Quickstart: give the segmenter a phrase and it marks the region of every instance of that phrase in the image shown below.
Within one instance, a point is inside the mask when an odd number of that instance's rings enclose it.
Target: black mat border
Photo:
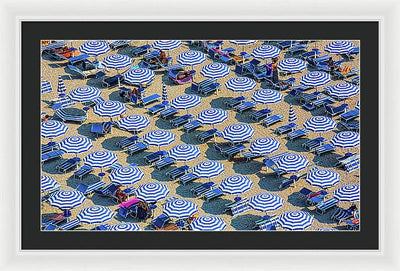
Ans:
[[[378,249],[378,195],[378,153],[379,118],[378,105],[378,62],[378,22],[229,22],[35,22],[23,21],[22,26],[22,154],[22,172],[21,249],[28,249]],[[174,232],[137,232],[133,233],[83,232],[39,232],[40,208],[39,202],[40,188],[40,124],[38,120],[40,112],[40,39],[125,39],[314,39],[361,39],[361,73],[362,77],[361,114],[361,137],[362,183],[361,187],[362,223],[360,232],[230,232],[208,233]]]

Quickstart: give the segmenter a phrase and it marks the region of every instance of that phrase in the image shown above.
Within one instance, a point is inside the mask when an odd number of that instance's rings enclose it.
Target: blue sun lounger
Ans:
[[[143,105],[144,106],[149,104],[155,102],[159,101],[161,98],[162,97],[158,94],[152,94],[152,95],[145,97],[140,100],[141,101],[141,105]]]
[[[266,127],[268,127],[283,120],[284,118],[284,116],[280,114],[276,114],[271,116],[270,116],[266,118],[262,121],[262,124]]]
[[[55,150],[57,150],[59,147],[57,142],[49,142],[49,143],[42,145],[41,146],[41,152],[42,154]]]
[[[257,122],[269,116],[273,111],[270,109],[264,108],[266,109],[260,109],[262,110],[255,111],[249,114],[249,116],[252,120]]]
[[[275,230],[278,225],[279,217],[279,216],[272,215],[274,216],[265,215],[262,219],[255,221],[255,225],[254,229],[257,229],[262,231],[266,231]]]
[[[325,110],[327,114],[331,117],[333,117],[340,114],[345,113],[349,108],[347,104],[342,104],[338,106],[325,105]]]
[[[55,103],[51,108],[54,110],[65,108],[68,108],[76,105],[75,101],[68,99],[64,99],[66,100],[61,101],[63,102]]]
[[[287,49],[291,47],[299,44],[299,41],[293,41],[288,40],[284,41],[278,41],[280,42],[276,43],[276,46],[282,50],[283,50]]]
[[[70,121],[82,123],[87,119],[87,117],[86,113],[83,112],[82,114],[73,114],[69,112],[67,112],[63,109],[58,109],[55,113],[57,117],[58,117],[65,122],[66,121]]]
[[[56,166],[56,169],[61,172],[65,173],[65,172],[74,168],[76,168],[80,161],[80,159],[76,157],[69,159]]]
[[[215,199],[224,195],[223,191],[222,190],[218,188],[215,188],[211,190],[204,193],[202,196],[203,199],[208,202],[213,199]]]
[[[287,139],[291,141],[294,141],[292,140],[297,139],[304,136],[309,133],[309,130],[305,129],[299,129],[295,130],[287,134]]]
[[[343,221],[347,219],[349,219],[353,217],[353,215],[354,207],[351,207],[347,209],[339,208],[337,208],[333,214],[332,213],[331,219],[335,221],[339,224]]]
[[[186,165],[179,167],[171,170],[166,173],[166,177],[167,175],[171,180],[175,180],[180,177],[185,175],[189,170],[190,172],[190,167]]]
[[[263,160],[263,164],[270,169],[278,176],[280,176],[287,173],[286,171],[278,168],[275,162],[271,159],[267,159],[269,158]]]
[[[103,181],[100,180],[90,185],[87,185],[82,183],[77,186],[76,190],[82,192],[85,196],[94,193],[94,191],[102,188],[106,186],[107,184]]]
[[[340,120],[346,122],[347,122],[352,120],[358,117],[360,112],[359,111],[358,109],[355,109],[351,110],[342,114],[341,113]]]
[[[335,101],[331,97],[327,96],[317,99],[314,100],[308,103],[303,104],[303,106],[302,107],[307,110],[311,111],[317,108],[331,104],[333,104]]]
[[[331,57],[330,55],[325,55],[321,56],[308,58],[306,60],[309,65],[313,66],[317,66],[319,64],[323,63],[327,63]]]
[[[312,139],[302,144],[302,147],[308,151],[311,151],[315,149],[315,148],[320,146],[328,140],[322,137],[318,137],[313,139]]]
[[[109,45],[112,50],[114,50],[125,47],[129,46],[129,45],[131,41],[132,40],[116,40],[112,42]]]
[[[104,122],[100,123],[95,123],[91,125],[91,133],[94,133],[97,137],[107,135],[105,134],[111,133],[112,125],[112,123],[110,122]]]
[[[327,200],[320,203],[315,206],[317,208],[315,209],[317,213],[322,214],[326,213],[329,209],[336,207],[339,201],[335,198],[331,198]]]
[[[230,160],[236,155],[240,153],[247,148],[246,147],[246,146],[242,144],[238,144],[238,145],[233,146],[226,149],[222,150],[222,155],[224,156]],[[217,146],[214,147],[217,148]]]
[[[358,133],[359,129],[359,121],[353,120],[354,121],[343,122],[345,121],[340,121],[339,124],[343,127],[344,127],[345,132],[346,131],[357,131]]]
[[[288,49],[288,53],[293,56],[295,56],[300,55],[300,54],[305,52],[308,48],[308,46],[304,44],[301,44],[293,46]]]
[[[190,132],[198,128],[202,127],[202,123],[197,120],[192,120],[191,122],[187,123],[184,125],[183,126],[183,130],[186,132]]]
[[[61,156],[65,153],[61,150],[56,150],[52,151],[45,153],[41,155],[41,159],[42,163],[48,161],[55,159],[61,158]]]
[[[224,212],[225,212],[233,216],[236,216],[245,212],[246,212],[252,208],[249,205],[249,199],[245,198],[244,198],[237,201],[234,201],[230,203],[225,204],[225,208]]]
[[[175,159],[174,159],[170,157],[165,157],[160,160],[156,161],[153,165],[157,170],[160,170],[175,163]]]
[[[157,151],[155,152],[145,156],[144,159],[148,164],[152,164],[157,161],[160,160],[168,155],[169,154],[165,151]]]
[[[103,99],[105,98],[99,97],[97,98],[96,98],[92,100],[85,102],[81,103],[85,106],[94,106],[102,103],[106,100]]]
[[[167,223],[171,220],[170,217],[163,213],[150,222],[149,226],[157,230],[160,229],[162,229],[165,225]]]
[[[233,110],[239,113],[242,113],[248,110],[255,108],[256,104],[256,103],[248,101],[246,101],[234,107]]]
[[[82,180],[84,176],[85,176],[92,172],[93,170],[93,168],[91,166],[87,165],[83,165],[81,168],[74,172],[73,177],[74,175],[74,178]]]
[[[111,88],[117,86],[124,81],[124,77],[122,75],[118,74],[111,77],[103,78],[102,83],[102,85],[108,88]]]
[[[321,146],[319,146],[314,149],[315,153],[319,156],[323,154],[325,154],[333,151],[337,148],[335,146],[329,143],[328,143],[326,144],[325,144]]]
[[[180,127],[181,126],[190,122],[194,117],[193,115],[189,114],[182,116],[174,118],[175,119],[170,120],[171,125],[172,125],[176,128]]]
[[[194,195],[198,197],[202,196],[205,192],[209,191],[215,187],[217,185],[213,182],[208,182],[199,185],[191,189],[191,191]]]
[[[240,104],[246,100],[246,97],[242,96],[237,97],[233,98],[232,98],[228,100],[224,103],[227,108],[232,108]]]
[[[132,136],[128,138],[126,138],[116,143],[121,149],[125,149],[130,146],[134,144],[139,140],[140,140],[140,137],[135,135],[133,136]]]
[[[198,177],[192,173],[188,173],[184,175],[177,179],[178,182],[183,185],[190,183],[198,179]]]
[[[313,206],[318,204],[324,201],[326,196],[329,195],[327,194],[329,193],[324,190],[317,191],[319,192],[309,194],[307,198],[306,199],[306,204]]]
[[[81,221],[80,223],[79,219],[75,219],[73,220],[72,220],[60,226],[59,225],[59,230],[71,230],[76,228],[81,225]]]
[[[203,89],[207,88],[213,84],[217,82],[215,81],[217,80],[208,78],[198,83],[193,81],[190,89],[195,92],[200,93],[202,90]]]
[[[151,115],[155,115],[160,112],[167,108],[167,105],[166,105],[162,103],[161,104],[157,104],[149,108],[148,109],[148,113]]]
[[[148,52],[151,47],[151,45],[147,44],[145,45],[133,48],[132,49],[130,52],[133,57],[137,57],[145,54],[148,53]]]
[[[360,159],[356,159],[356,160],[350,162],[343,165],[344,170],[348,173],[350,173],[358,169],[360,165]]]
[[[142,142],[138,142],[128,147],[126,150],[128,154],[132,155],[139,152],[146,150],[148,147],[148,145]]]
[[[341,54],[342,57],[347,60],[351,60],[355,58],[353,57],[357,55],[360,53],[360,48],[358,47],[353,47],[349,52],[345,54]]]
[[[276,128],[274,132],[279,135],[285,134],[290,132],[294,130],[294,129],[298,127],[298,125],[294,123],[290,123],[285,125],[284,125],[277,128]]]
[[[359,71],[358,69],[352,68],[352,70],[346,74],[342,74],[342,73],[338,71],[334,71],[332,72],[333,76],[337,77],[336,78],[341,80],[344,79],[350,78],[350,77],[358,75]]]
[[[164,119],[168,119],[168,118],[173,116],[177,114],[178,113],[178,109],[177,109],[173,107],[168,107],[170,108],[164,109],[164,110],[160,112],[160,117]]]
[[[357,76],[348,81],[350,83],[358,86],[360,83],[360,76]]]
[[[245,152],[244,154],[243,152],[243,157],[244,157],[246,161],[251,161],[253,159],[258,158],[263,156],[259,154],[255,154],[251,152]]]
[[[215,136],[219,136],[221,133],[216,129],[214,128],[207,131],[202,132],[195,136],[201,143],[203,143],[212,138]]]
[[[217,83],[213,83],[205,87],[202,87],[199,91],[199,93],[205,95],[205,96],[213,93],[218,91],[220,89],[221,85],[222,84],[215,82]]]

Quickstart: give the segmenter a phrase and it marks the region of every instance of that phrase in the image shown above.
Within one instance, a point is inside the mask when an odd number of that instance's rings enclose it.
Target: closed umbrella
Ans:
[[[41,94],[52,92],[52,90],[53,90],[50,82],[46,80],[43,80],[42,78],[41,85]]]
[[[163,101],[162,103],[166,105],[168,105],[169,104],[168,97],[167,89],[165,84],[163,81],[162,86],[163,86],[162,93],[162,101]]]
[[[294,123],[297,119],[297,117],[294,110],[292,105],[290,105],[289,112],[289,119],[288,119],[290,123]]]
[[[63,80],[62,79],[61,75],[58,76],[58,81],[57,92],[58,92],[60,97],[65,96],[66,91],[66,87]]]

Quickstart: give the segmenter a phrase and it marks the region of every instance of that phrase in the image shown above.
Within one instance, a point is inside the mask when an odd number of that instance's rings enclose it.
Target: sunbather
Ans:
[[[277,84],[281,82],[279,82],[278,71],[278,57],[277,59],[276,57],[272,59],[272,63],[273,63],[271,67],[272,71],[272,79],[273,83]]]
[[[119,185],[118,184],[117,189],[115,193],[116,197],[118,198],[121,203],[126,201],[127,199],[127,195],[121,190],[121,186]]]
[[[43,123],[45,121],[48,121],[50,117],[50,116],[46,114],[42,119]]]
[[[189,72],[188,71],[184,71],[182,74],[178,74],[177,77],[178,80],[182,80],[189,76]]]

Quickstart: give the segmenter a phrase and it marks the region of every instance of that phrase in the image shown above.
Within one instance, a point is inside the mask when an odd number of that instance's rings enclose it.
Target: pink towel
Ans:
[[[133,205],[139,202],[139,199],[135,198],[133,198],[129,200],[120,204],[119,207],[123,207],[128,208]]]

